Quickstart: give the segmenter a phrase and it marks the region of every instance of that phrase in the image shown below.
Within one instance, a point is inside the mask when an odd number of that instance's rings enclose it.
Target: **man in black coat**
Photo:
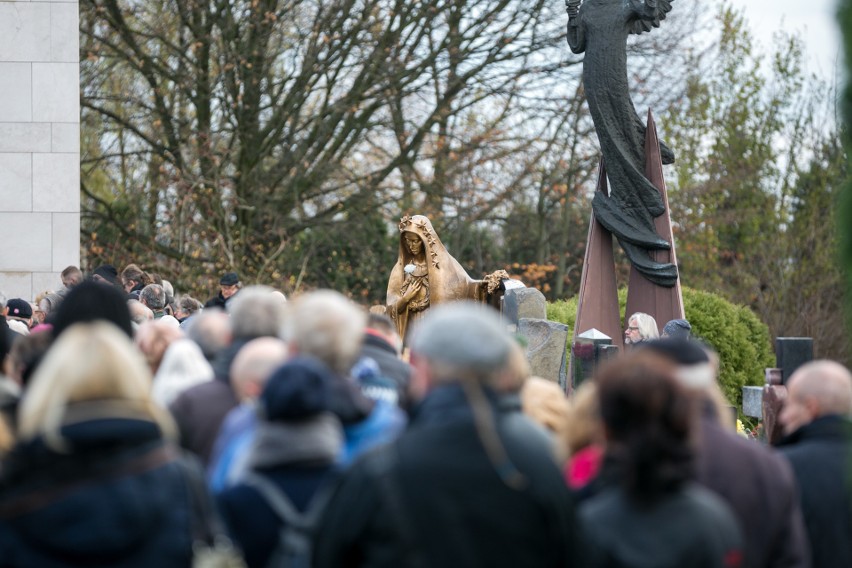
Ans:
[[[359,566],[390,567],[426,566],[503,567],[532,566],[541,567],[577,565],[577,528],[572,500],[552,455],[548,437],[520,413],[499,410],[497,395],[489,385],[498,382],[506,369],[512,341],[497,316],[471,304],[456,303],[438,306],[421,321],[412,340],[412,394],[420,401],[409,428],[396,442],[366,456],[351,468],[332,499],[320,528],[315,549],[315,567],[343,568]]]
[[[852,454],[852,425],[848,419],[852,410],[852,374],[843,366],[835,362],[822,360],[809,363],[799,368],[788,381],[788,396],[779,418],[786,436],[780,443],[780,450],[791,464],[800,487],[800,497],[804,519],[810,539],[813,568],[849,568],[852,564]]]
[[[237,272],[227,272],[220,279],[220,291],[217,296],[210,299],[204,304],[204,308],[219,308],[226,311],[232,298],[236,296],[242,286]]]
[[[718,495],[728,504],[738,521],[744,538],[744,566],[754,568],[770,568],[774,567],[805,568],[809,565],[807,538],[797,497],[794,477],[790,467],[780,455],[765,446],[742,438],[724,425],[724,421],[729,419],[723,396],[716,381],[717,372],[708,354],[698,343],[682,339],[665,339],[647,343],[646,348],[666,357],[678,366],[677,374],[682,383],[695,393],[701,405],[697,441],[696,481]]]

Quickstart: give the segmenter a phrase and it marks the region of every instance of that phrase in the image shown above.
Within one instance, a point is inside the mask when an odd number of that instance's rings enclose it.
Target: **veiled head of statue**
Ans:
[[[410,254],[414,255],[418,255],[422,252],[423,248],[423,243],[420,237],[416,234],[411,232],[405,231],[402,235],[403,240],[405,244],[406,248]]]

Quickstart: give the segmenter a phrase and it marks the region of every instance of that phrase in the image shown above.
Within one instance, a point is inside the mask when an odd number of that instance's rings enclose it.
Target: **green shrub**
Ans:
[[[774,366],[775,362],[768,329],[751,310],[743,306],[738,306],[713,293],[684,288],[683,295],[686,318],[692,325],[694,335],[714,348],[720,356],[720,384],[725,395],[731,403],[740,407],[742,402],[742,387],[746,385],[762,385],[764,380],[764,368]],[[578,300],[576,296],[570,299],[549,303],[547,310],[548,319],[569,325],[569,343],[573,333]],[[620,312],[623,320],[626,301],[626,288],[619,291]],[[667,322],[657,322],[661,328]]]

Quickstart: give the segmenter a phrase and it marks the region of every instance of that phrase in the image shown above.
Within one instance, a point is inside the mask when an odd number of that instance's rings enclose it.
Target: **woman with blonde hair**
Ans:
[[[179,461],[172,442],[175,430],[169,415],[150,398],[151,375],[141,356],[118,328],[106,322],[73,325],[58,338],[38,368],[22,400],[18,416],[18,442],[4,462],[0,486],[0,555],[5,566],[43,566],[185,567],[191,564],[193,537],[192,469]]]

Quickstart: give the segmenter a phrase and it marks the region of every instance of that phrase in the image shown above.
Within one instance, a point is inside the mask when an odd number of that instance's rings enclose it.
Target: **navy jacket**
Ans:
[[[802,512],[810,541],[812,568],[849,568],[852,563],[852,476],[852,423],[839,416],[826,416],[817,419],[799,429],[781,442],[780,452],[789,460],[799,485]]]
[[[0,566],[28,568],[93,567],[131,567],[186,568],[192,557],[191,509],[184,471],[174,460],[154,423],[135,419],[98,419],[63,427],[63,433],[72,448],[69,454],[56,453],[39,439],[16,448],[5,462],[0,494]]]

